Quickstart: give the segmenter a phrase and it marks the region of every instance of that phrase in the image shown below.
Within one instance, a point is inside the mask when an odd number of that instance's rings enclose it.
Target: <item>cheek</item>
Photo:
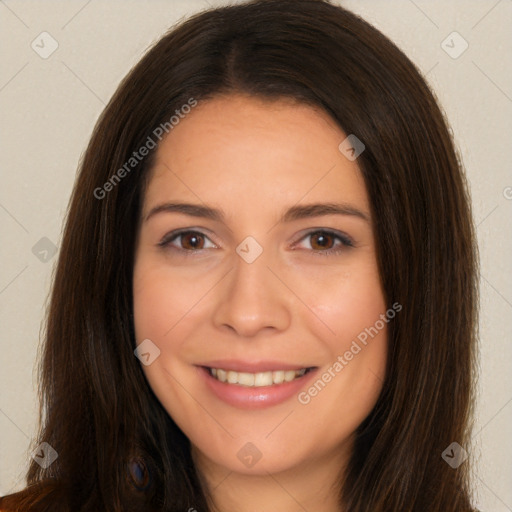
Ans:
[[[395,310],[388,314],[384,295],[375,265],[369,263],[355,271],[349,271],[337,275],[335,279],[321,281],[321,286],[309,286],[312,312],[323,322],[315,322],[315,328],[328,350],[329,360],[312,387],[307,389],[301,404],[311,403],[311,411],[321,416],[334,402],[341,405],[347,421],[352,420],[354,429],[371,410],[377,399],[384,382],[387,359],[388,341],[388,325],[395,316]]]
[[[205,321],[208,317],[207,306],[209,297],[206,292],[215,285],[215,276],[205,274],[201,277],[188,273],[186,269],[177,270],[158,263],[153,263],[150,258],[142,257],[134,268],[133,291],[134,325],[137,345],[147,338],[159,348],[159,356],[150,364],[142,367],[151,387],[169,412],[174,417],[177,411],[190,409],[190,404],[184,404],[179,382],[185,370],[187,380],[193,375],[190,366],[198,359],[192,341],[198,326],[205,326]]]
[[[158,340],[165,343],[166,348],[176,331],[185,328],[188,322],[182,320],[188,318],[195,307],[200,301],[205,292],[205,284],[193,279],[182,279],[175,272],[163,271],[161,267],[157,267],[143,261],[135,267],[134,273],[133,294],[134,320],[137,343],[146,338]]]
[[[375,324],[386,311],[386,304],[375,262],[367,257],[368,262],[345,271],[323,276],[316,281],[304,282],[303,294],[307,293],[309,306],[316,318],[321,320],[324,326],[324,340],[334,351],[346,350],[353,339]],[[380,330],[384,330],[379,322]]]
[[[134,325],[137,345],[147,338],[159,348],[159,356],[150,364],[141,367],[153,391],[173,418],[180,418],[180,411],[190,411],[191,407],[179,384],[182,367],[182,358],[188,338],[196,322],[192,322],[197,304],[204,292],[204,288],[189,280],[190,286],[185,286],[175,273],[171,274],[147,261],[142,260],[134,268],[133,291]]]
[[[139,344],[148,339],[158,347],[158,357],[148,365],[143,365],[142,369],[152,389],[161,401],[166,397],[169,401],[165,406],[177,401],[172,377],[176,372],[177,356],[180,352],[182,343],[176,334],[188,324],[179,320],[185,316],[188,302],[192,299],[186,288],[179,287],[150,265],[135,266],[133,290],[134,326],[135,331],[136,343]]]
[[[142,285],[139,289],[134,288],[134,316],[136,337],[139,342],[141,338],[152,338],[159,339],[163,337],[168,330],[172,327],[174,319],[177,313],[176,308],[180,302],[176,302],[175,292],[172,288],[168,288],[161,280],[151,278],[151,276],[147,276],[138,283]]]

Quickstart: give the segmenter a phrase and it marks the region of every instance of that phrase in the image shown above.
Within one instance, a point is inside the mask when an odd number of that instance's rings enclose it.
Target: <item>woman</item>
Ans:
[[[473,400],[476,311],[476,249],[467,186],[445,122],[433,96],[413,64],[386,37],[352,13],[320,0],[262,0],[212,10],[192,17],[164,36],[125,78],[99,120],[84,157],[72,197],[49,309],[42,367],[42,429],[25,490],[0,501],[1,510],[151,510],[174,511],[280,510],[461,512],[472,510],[465,453]]]

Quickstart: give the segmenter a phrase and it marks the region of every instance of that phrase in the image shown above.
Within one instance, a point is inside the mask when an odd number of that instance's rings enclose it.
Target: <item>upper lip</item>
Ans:
[[[224,359],[226,360],[218,360],[201,363],[197,366],[201,366],[211,368],[218,368],[230,371],[253,373],[257,373],[269,371],[290,370],[299,370],[303,368],[310,368],[314,367],[310,365],[292,364],[275,361],[253,361],[231,360]]]

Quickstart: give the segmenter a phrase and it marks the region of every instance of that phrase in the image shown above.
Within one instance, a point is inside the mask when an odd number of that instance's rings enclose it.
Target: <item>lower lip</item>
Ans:
[[[316,373],[316,369],[311,370],[303,376],[292,381],[268,386],[256,387],[251,387],[221,382],[212,376],[207,368],[203,367],[197,367],[200,375],[209,389],[221,400],[233,406],[246,409],[259,409],[279,404],[284,402],[293,396],[298,394],[301,389],[305,387]]]

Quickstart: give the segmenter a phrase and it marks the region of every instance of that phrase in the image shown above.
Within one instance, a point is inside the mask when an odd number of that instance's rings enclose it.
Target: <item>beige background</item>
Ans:
[[[37,405],[34,368],[40,325],[56,259],[49,251],[45,263],[32,252],[33,247],[59,246],[62,222],[78,163],[99,114],[125,73],[139,60],[145,49],[175,22],[193,12],[221,3],[213,0],[45,1],[0,0],[0,34],[2,49],[0,77],[1,145],[0,229],[2,233],[0,279],[1,364],[0,377],[0,496],[23,487],[23,473],[30,457],[29,446],[35,428]],[[473,446],[467,448],[475,459],[475,504],[487,512],[512,511],[512,384],[512,257],[512,193],[511,150],[512,76],[510,65],[512,54],[512,0],[455,0],[447,1],[405,0],[351,0],[342,2],[392,38],[421,69],[435,91],[449,119],[463,156],[471,186],[481,254],[481,362],[480,395]],[[44,60],[30,45],[45,30],[59,43],[56,51]],[[455,30],[470,46],[455,60],[440,45]],[[452,53],[463,48],[464,40],[450,37],[444,47]],[[45,49],[50,49],[51,39],[46,39]]]

